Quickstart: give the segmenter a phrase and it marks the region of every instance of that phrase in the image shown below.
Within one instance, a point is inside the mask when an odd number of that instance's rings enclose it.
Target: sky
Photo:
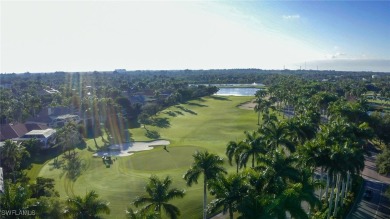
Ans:
[[[117,1],[5,1],[1,0],[0,73],[45,72],[64,71],[68,72],[83,71],[111,71],[115,69],[140,70],[207,69],[244,68],[277,69],[300,69],[356,71],[381,71],[390,72],[390,0],[380,1],[319,1],[315,0],[299,1],[134,1],[127,0]]]

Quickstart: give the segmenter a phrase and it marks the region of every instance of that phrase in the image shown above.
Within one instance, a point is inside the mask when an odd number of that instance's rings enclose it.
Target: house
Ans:
[[[47,89],[43,89],[38,91],[38,95],[43,96],[48,96],[58,93],[60,93],[60,91],[50,87],[45,88]]]
[[[51,94],[60,93],[59,91],[53,88],[48,88],[50,89],[44,89],[44,90],[47,94]]]
[[[27,119],[26,124],[30,124],[45,125],[49,127],[60,127],[67,123],[71,121],[78,123],[80,120],[79,116],[74,114],[73,113],[71,109],[66,107],[47,107],[49,108],[45,108],[34,117],[31,117]]]
[[[21,123],[17,123],[13,124],[14,123],[8,123],[10,124],[1,125],[0,128],[0,141],[4,141],[10,139],[18,138],[22,136],[28,132],[28,130],[25,125]]]
[[[22,136],[28,132],[34,130],[40,130],[49,128],[45,125],[33,124],[26,124],[18,123],[12,124],[14,123],[8,123],[10,124],[1,125],[0,128],[0,141],[4,141],[10,139],[14,139],[18,138]]]
[[[14,140],[21,141],[26,141],[34,138],[38,140],[42,143],[42,148],[46,149],[50,147],[53,142],[54,144],[55,139],[55,135],[56,131],[54,129],[48,128],[49,129],[41,130],[33,130],[25,134],[21,137]]]
[[[80,122],[80,117],[78,115],[66,114],[67,115],[62,115],[57,117],[52,121],[50,126],[53,127],[61,127],[70,122],[72,122],[76,123],[76,124]]]

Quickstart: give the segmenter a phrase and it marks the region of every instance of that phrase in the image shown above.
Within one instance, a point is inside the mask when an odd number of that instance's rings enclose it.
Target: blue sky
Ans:
[[[96,2],[88,1],[50,1],[1,1],[1,54],[0,73],[21,72],[38,72],[111,70],[122,68],[131,70],[144,69],[200,69],[223,68],[301,69],[373,71],[390,71],[390,1],[145,1],[100,1]]]

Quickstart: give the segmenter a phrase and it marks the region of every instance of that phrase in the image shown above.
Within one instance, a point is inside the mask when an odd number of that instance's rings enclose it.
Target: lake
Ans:
[[[256,91],[260,90],[257,88],[219,88],[219,91],[214,95],[225,96],[254,96],[256,92]]]

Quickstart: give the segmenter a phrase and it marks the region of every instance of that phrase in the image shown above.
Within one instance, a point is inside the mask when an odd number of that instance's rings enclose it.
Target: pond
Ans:
[[[219,88],[219,91],[214,95],[225,96],[254,96],[256,92],[256,91],[260,90],[257,88]]]

